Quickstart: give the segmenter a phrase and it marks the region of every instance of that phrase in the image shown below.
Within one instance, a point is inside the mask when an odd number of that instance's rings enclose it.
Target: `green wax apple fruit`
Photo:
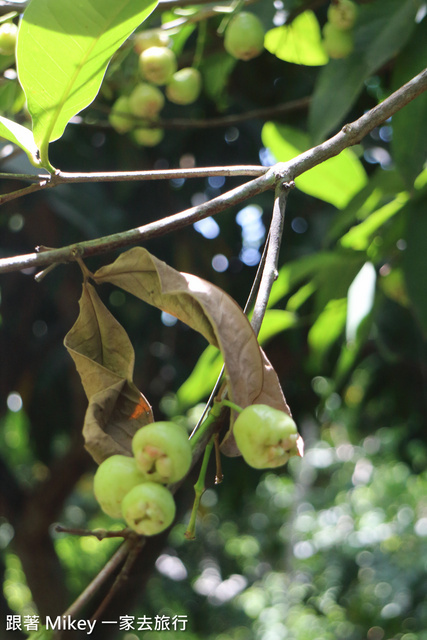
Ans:
[[[135,125],[135,120],[132,116],[128,96],[120,96],[113,104],[109,117],[109,121],[112,127],[119,133],[126,133],[132,130]]]
[[[134,34],[134,49],[136,53],[141,54],[145,50],[149,48],[154,46],[161,47],[167,47],[171,45],[171,40],[167,34],[159,29],[149,29],[147,30],[141,31]]]
[[[165,85],[170,81],[177,68],[176,56],[172,50],[168,48],[155,46],[144,50],[139,57],[139,64],[141,72],[146,80],[160,86]]]
[[[110,516],[114,518],[122,518],[122,513],[121,504],[124,497],[133,487],[145,481],[144,475],[138,469],[134,458],[127,456],[117,454],[109,457],[100,464],[94,476],[94,494],[103,511]]]
[[[0,54],[5,55],[13,55],[15,51],[16,44],[18,31],[18,26],[11,22],[6,22],[0,25]]]
[[[247,464],[255,468],[272,468],[284,465],[291,456],[299,455],[297,444],[298,434],[295,422],[288,414],[263,404],[254,404],[243,409],[234,423],[233,432],[238,447]]]
[[[342,30],[346,30],[351,29],[354,25],[357,17],[358,9],[357,5],[351,0],[339,0],[339,2],[330,4],[327,14],[328,21],[336,27]]]
[[[263,24],[255,14],[249,12],[241,11],[231,19],[225,31],[224,42],[224,46],[227,52],[235,58],[246,61],[250,60],[260,55],[264,48],[264,38],[265,32]]]
[[[354,46],[353,31],[346,31],[338,28],[329,22],[324,25],[323,32],[323,44],[326,51],[330,58],[338,59],[347,57],[353,50]]]
[[[135,434],[132,441],[132,448],[138,468],[149,480],[166,484],[174,483],[183,478],[189,471],[192,458],[192,450],[185,429],[176,423],[164,421],[152,423],[139,429]]]
[[[200,93],[202,84],[202,80],[200,72],[196,68],[188,67],[187,68],[183,68],[176,72],[172,77],[166,88],[166,93],[167,97],[171,102],[182,105],[187,105],[193,103],[198,97]]]
[[[160,128],[139,128],[134,130],[131,134],[135,142],[139,145],[147,147],[153,147],[157,145],[161,142],[164,137],[164,130]]]
[[[154,482],[146,482],[136,486],[127,493],[122,502],[122,514],[128,526],[139,534],[149,536],[157,534],[164,530],[171,525],[175,517],[176,509],[174,499],[170,491],[166,487]]]
[[[147,83],[139,83],[134,88],[129,97],[129,108],[133,115],[143,118],[154,118],[160,112],[164,105],[165,100],[163,93],[154,85]]]

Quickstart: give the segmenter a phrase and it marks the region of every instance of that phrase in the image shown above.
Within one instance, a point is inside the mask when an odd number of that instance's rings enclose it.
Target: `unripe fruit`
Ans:
[[[147,83],[139,83],[133,90],[129,97],[129,106],[132,113],[136,116],[144,118],[152,118],[156,116],[164,106],[165,99],[163,93],[156,87]]]
[[[164,130],[159,128],[138,128],[133,131],[132,136],[134,140],[137,144],[142,146],[153,147],[159,144],[163,140],[164,134]]]
[[[131,115],[129,100],[129,98],[125,96],[120,96],[115,102],[109,115],[109,121],[112,127],[119,133],[126,133],[133,129],[135,125],[135,119],[131,117],[127,117],[127,114]]]
[[[118,454],[109,457],[100,464],[94,476],[94,494],[103,511],[110,516],[114,518],[122,518],[122,513],[121,504],[124,497],[133,487],[144,482],[144,476],[138,469],[134,458]]]
[[[13,55],[15,51],[18,29],[17,25],[11,22],[7,22],[0,25],[0,54],[5,55]]]
[[[227,52],[234,57],[241,60],[247,61],[261,54],[264,48],[264,39],[265,31],[263,25],[256,15],[252,13],[242,11],[232,18],[225,31],[224,46]]]
[[[136,53],[140,54],[147,49],[154,46],[159,47],[167,47],[171,45],[171,40],[167,34],[159,29],[149,29],[151,30],[140,31],[134,35],[134,49]]]
[[[196,68],[188,67],[180,70],[175,73],[166,88],[166,94],[168,99],[175,104],[185,105],[193,103],[198,97],[201,91],[202,81],[201,74]]]
[[[337,59],[346,57],[353,51],[354,45],[353,35],[351,31],[346,31],[339,29],[327,21],[323,29],[323,43],[325,50],[331,59],[332,58]]]
[[[155,46],[147,49],[142,52],[139,58],[139,65],[142,73],[146,80],[160,86],[167,84],[171,79],[177,68],[176,56],[172,50],[164,47],[159,47]]]
[[[357,17],[358,9],[357,5],[351,0],[339,0],[339,2],[335,4],[331,4],[328,9],[327,16],[329,22],[339,29],[343,30],[347,30],[353,27]]]
[[[135,433],[132,442],[132,449],[138,467],[146,476],[150,480],[167,484],[176,482],[184,477],[189,470],[192,458],[192,451],[185,429],[172,422],[155,422],[141,428]]]
[[[233,433],[238,447],[247,464],[255,468],[272,468],[284,465],[291,456],[299,455],[297,445],[298,435],[295,423],[289,415],[266,405],[259,404],[246,407],[238,416],[233,427]]]
[[[122,514],[128,526],[139,534],[149,536],[157,534],[164,530],[171,525],[175,517],[176,509],[174,499],[170,491],[165,487],[159,484],[152,482],[146,482],[131,489],[124,498],[122,504]]]

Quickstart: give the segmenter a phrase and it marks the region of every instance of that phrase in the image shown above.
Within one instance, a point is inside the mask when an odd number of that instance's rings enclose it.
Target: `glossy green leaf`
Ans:
[[[420,0],[387,0],[387,2],[378,1],[359,6],[359,16],[354,30],[355,42],[354,52],[345,58],[331,61],[319,74],[310,109],[309,120],[313,141],[317,143],[322,140],[332,131],[341,124],[364,86],[365,80],[394,56],[404,47],[415,27],[415,18],[420,5]]]
[[[261,345],[265,345],[268,341],[278,334],[295,326],[297,322],[297,317],[291,312],[284,310],[275,309],[273,310],[268,310],[265,315],[258,337],[258,340]]]
[[[314,274],[319,274],[321,270],[325,268],[329,265],[333,268],[335,268],[338,256],[332,252],[319,252],[306,256],[286,264],[280,269],[278,277],[273,286],[268,305],[271,307],[278,303],[280,300],[294,291],[296,286],[300,284]]]
[[[397,196],[394,200],[372,213],[360,224],[353,227],[342,237],[340,242],[343,247],[350,248],[357,251],[367,250],[372,240],[373,235],[378,231],[378,229],[399,212],[408,200],[409,195],[404,192]]]
[[[20,147],[27,155],[31,163],[35,166],[40,166],[40,163],[38,159],[38,150],[34,139],[33,134],[30,130],[23,126],[0,115],[0,137],[5,139]]]
[[[61,137],[66,126],[72,117],[90,104],[96,97],[111,57],[132,32],[153,10],[157,4],[155,0],[59,0],[32,0],[24,13],[19,31],[17,47],[17,66],[19,78],[26,95],[29,111],[32,117],[34,138],[40,151],[43,166],[48,166],[48,144]]]
[[[347,298],[330,300],[311,328],[308,335],[308,341],[311,351],[311,364],[316,368],[321,365],[326,354],[339,337],[343,334],[346,325],[347,309]]]
[[[328,57],[323,47],[320,28],[315,14],[311,11],[306,11],[301,14],[289,25],[285,25],[269,30],[265,36],[265,48],[280,59],[289,62],[302,65],[313,66],[325,65],[328,61]]]
[[[366,186],[355,196],[349,204],[332,223],[327,236],[327,243],[334,243],[353,225],[364,220],[372,213],[376,210],[387,204],[399,193],[405,191],[405,185],[399,172],[392,169],[385,171],[379,166],[376,171],[370,175],[369,181]]]
[[[180,387],[177,392],[177,397],[181,407],[186,408],[193,406],[202,400],[206,400],[213,389],[223,364],[223,358],[217,348],[209,345],[202,353],[188,378]]]
[[[340,154],[326,161],[300,176],[295,180],[296,186],[302,191],[332,204],[341,209],[347,205],[356,193],[366,185],[367,179],[363,166],[352,150],[346,149]],[[309,148],[310,144],[308,135],[291,127],[268,122],[264,126],[262,132],[262,140],[264,145],[271,150],[277,161],[287,162]]]
[[[393,134],[391,147],[394,159],[398,168],[405,180],[408,188],[412,187],[415,179],[421,171],[427,159],[427,91],[414,100],[394,115],[392,120]],[[393,90],[397,90],[401,86],[422,71],[427,66],[427,52],[426,48],[427,36],[427,20],[424,19],[417,27],[409,43],[398,59],[394,70],[392,82]]]

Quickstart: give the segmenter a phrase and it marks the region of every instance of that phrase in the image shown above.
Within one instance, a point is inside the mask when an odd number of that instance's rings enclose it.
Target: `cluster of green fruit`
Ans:
[[[181,480],[189,471],[192,458],[192,451],[185,429],[179,425],[172,422],[155,422],[141,428],[135,433],[132,442],[133,456],[117,455],[110,456],[99,465],[94,478],[94,494],[103,511],[113,518],[124,519],[127,525],[139,534],[149,536],[160,533],[171,525],[175,516],[175,502],[172,494],[166,486]]]
[[[14,54],[16,45],[18,30],[17,25],[12,22],[3,22],[0,26],[0,55],[7,55],[9,56]]]
[[[172,494],[166,485],[174,484],[186,476],[190,469],[192,458],[192,448],[184,428],[172,422],[155,422],[139,429],[135,434],[132,441],[133,456],[112,455],[100,464],[94,476],[94,494],[103,511],[111,517],[124,520],[129,527],[140,535],[150,536],[160,533],[171,525],[175,517],[175,502]],[[233,433],[238,447],[246,463],[258,469],[282,467],[292,456],[302,455],[300,440],[295,423],[290,416],[267,405],[255,404],[241,410],[234,424]]]
[[[141,127],[137,125],[137,119],[147,120],[152,123],[159,115],[165,104],[166,99],[178,105],[188,105],[194,103],[199,96],[202,88],[202,76],[196,67],[187,67],[177,70],[177,59],[171,47],[171,41],[168,35],[159,29],[152,29],[136,33],[134,37],[134,49],[139,57],[138,63],[142,78],[141,82],[134,86],[130,94],[121,96],[114,102],[109,118],[111,126],[119,133],[131,133],[135,142],[144,146],[154,146],[160,143],[165,133],[160,127],[150,126]],[[263,52],[265,31],[261,21],[252,13],[242,11],[232,17],[225,31],[224,44],[226,51],[236,59],[248,61]],[[165,87],[163,92],[159,87]]]
[[[354,46],[353,27],[355,23],[358,11],[357,5],[351,0],[334,0],[329,6],[327,15],[328,20],[323,29],[323,43],[326,51],[330,58],[346,58],[353,50]]]
[[[164,106],[166,98],[175,104],[186,105],[193,103],[199,96],[202,86],[202,79],[199,70],[193,67],[188,67],[177,70],[177,60],[174,52],[170,47],[170,38],[159,30],[150,30],[137,33],[134,39],[134,48],[139,57],[139,68],[143,81],[137,84],[128,96],[122,95],[114,103],[109,117],[110,123],[117,132],[122,133],[132,132],[133,139],[139,144],[146,146],[155,146],[162,140],[164,133],[161,128],[136,126],[137,119],[155,120]],[[164,87],[164,92],[159,87]]]

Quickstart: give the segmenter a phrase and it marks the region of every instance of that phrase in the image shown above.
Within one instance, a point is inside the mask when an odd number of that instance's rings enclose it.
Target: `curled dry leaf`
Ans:
[[[114,454],[131,455],[131,441],[134,434],[140,427],[153,422],[152,410],[147,401],[132,381],[134,365],[134,351],[126,332],[100,300],[93,286],[85,282],[79,303],[80,311],[77,321],[65,337],[64,343],[75,363],[89,402],[83,429],[85,446],[96,462],[100,463],[106,458]]]
[[[203,335],[209,343],[219,348],[223,354],[230,400],[243,408],[255,403],[264,403],[290,414],[289,408],[286,402],[275,371],[260,347],[255,334],[247,318],[237,303],[221,289],[198,277],[176,271],[141,247],[136,247],[120,255],[115,262],[99,269],[93,276],[96,283],[108,282],[120,287],[148,303],[173,315]],[[220,446],[224,454],[230,456],[240,455],[232,433],[232,426]],[[233,414],[230,423],[234,422]]]

